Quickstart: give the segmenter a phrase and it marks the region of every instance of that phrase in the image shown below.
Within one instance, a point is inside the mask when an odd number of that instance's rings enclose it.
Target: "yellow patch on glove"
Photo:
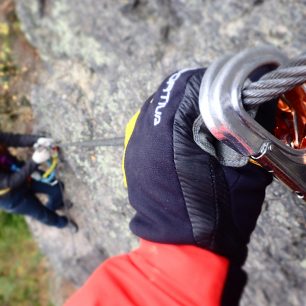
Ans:
[[[130,120],[126,126],[125,131],[124,150],[122,161],[122,168],[124,183],[124,185],[127,189],[127,182],[125,170],[124,164],[125,162],[125,155],[127,146],[132,135],[136,124],[136,122],[140,113],[140,110],[138,110]]]

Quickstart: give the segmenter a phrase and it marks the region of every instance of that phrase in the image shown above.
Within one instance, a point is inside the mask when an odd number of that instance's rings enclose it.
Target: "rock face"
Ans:
[[[38,74],[38,81],[32,85],[30,99],[33,107],[37,130],[47,132],[62,142],[122,136],[128,120],[166,75],[178,69],[205,65],[215,58],[228,52],[264,43],[272,43],[292,56],[299,54],[305,48],[306,30],[306,2],[294,0],[281,1],[275,0],[222,1],[182,0],[116,0],[93,0],[57,1],[16,0],[18,14],[25,35],[40,54],[42,61]],[[58,273],[80,285],[97,265],[108,256],[129,250],[137,243],[128,230],[128,221],[133,212],[128,205],[127,194],[123,187],[120,167],[122,147],[100,147],[92,148],[68,147],[63,149],[63,159],[61,175],[66,187],[65,195],[75,203],[71,213],[80,225],[81,231],[77,235],[44,227],[31,221],[31,227],[41,247]],[[262,214],[250,245],[250,255],[245,267],[249,274],[249,282],[240,305],[306,305],[306,206],[275,182],[269,190]]]

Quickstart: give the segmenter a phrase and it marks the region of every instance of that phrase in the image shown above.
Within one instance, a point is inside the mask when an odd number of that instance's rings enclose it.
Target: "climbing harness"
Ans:
[[[58,174],[57,169],[59,165],[59,149],[58,144],[54,143],[46,146],[39,144],[34,145],[35,150],[39,150],[40,148],[44,148],[50,151],[51,155],[50,159],[46,162],[41,165],[44,169],[41,169],[32,173],[31,178],[46,184],[52,185],[53,186],[57,184],[60,190],[61,195],[63,203],[64,213],[65,217],[67,218],[69,222],[74,222],[70,214],[69,209],[70,208],[65,197],[64,189],[61,182],[57,178]],[[72,240],[74,252],[72,253],[76,254],[76,249],[75,242],[73,238],[74,233],[71,229]]]
[[[59,161],[58,154],[58,147],[53,147],[48,149],[51,151],[51,158],[43,165],[44,169],[40,169],[35,171],[31,174],[31,179],[51,185],[57,184],[56,173],[56,169]],[[0,166],[4,171],[13,172],[19,172],[23,164],[9,154],[2,150],[2,154],[0,154]],[[7,193],[12,189],[8,188],[0,189],[0,196]]]
[[[200,112],[207,127],[214,136],[241,154],[256,160],[259,164],[273,173],[275,177],[284,183],[300,197],[305,199],[306,193],[306,150],[305,146],[306,128],[306,97],[305,88],[302,84],[306,82],[306,56],[304,55],[292,61],[276,48],[269,46],[244,50],[236,55],[229,55],[215,61],[207,70],[202,80],[199,98]],[[273,135],[256,122],[250,114],[261,104],[279,97],[278,112],[275,135]],[[251,83],[248,78],[254,70],[267,65],[279,68],[263,76],[259,81]]]
[[[53,146],[48,148],[49,149],[51,153],[51,157],[47,162],[43,164],[44,168],[34,172],[31,176],[31,178],[37,181],[51,185],[54,185],[58,183],[56,176],[56,172],[59,161],[59,149],[57,146]]]

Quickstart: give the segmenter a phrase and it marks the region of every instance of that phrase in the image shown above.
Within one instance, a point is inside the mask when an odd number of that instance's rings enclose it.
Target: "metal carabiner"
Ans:
[[[209,67],[204,75],[201,85],[199,99],[200,112],[207,127],[214,136],[238,152],[245,156],[257,156],[257,161],[264,167],[272,171],[276,177],[294,191],[300,195],[306,195],[306,149],[297,150],[286,145],[266,130],[247,113],[243,106],[241,95],[242,89],[250,74],[261,66],[268,65],[275,65],[275,67],[285,64],[289,59],[277,49],[270,46],[264,46],[243,51],[235,55],[219,61]]]

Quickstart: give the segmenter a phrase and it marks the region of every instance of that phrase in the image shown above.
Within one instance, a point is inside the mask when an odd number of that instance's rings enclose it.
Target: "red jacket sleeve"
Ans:
[[[228,260],[206,250],[190,245],[173,245],[163,244],[141,240],[140,247],[130,253],[110,258],[95,271],[84,285],[63,306],[163,306],[183,306],[213,306],[220,305],[221,297],[228,269]]]

